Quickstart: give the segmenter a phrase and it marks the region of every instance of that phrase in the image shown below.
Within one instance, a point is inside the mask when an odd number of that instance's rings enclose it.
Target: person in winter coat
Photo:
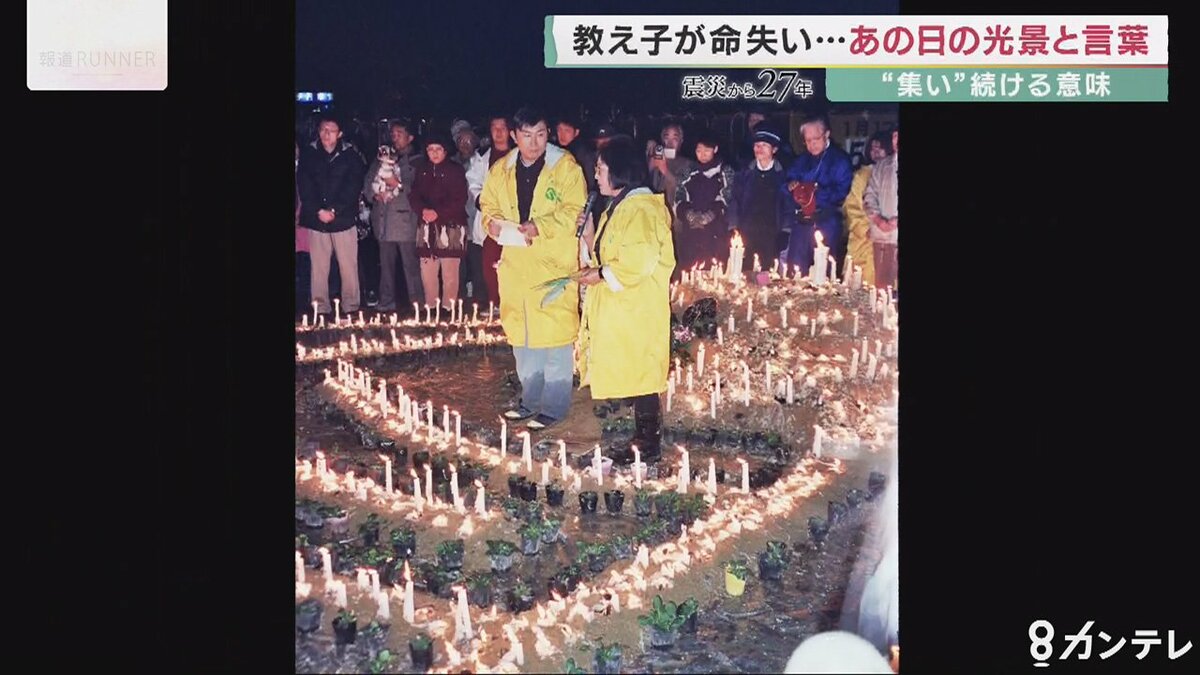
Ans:
[[[698,263],[721,257],[728,250],[729,240],[726,213],[735,175],[734,169],[720,158],[718,142],[707,132],[698,137],[695,150],[697,165],[680,183],[675,196],[676,221],[673,232],[676,244],[679,269],[687,269]]]
[[[854,266],[862,268],[862,279],[865,285],[874,286],[874,260],[872,243],[869,237],[870,220],[867,216],[864,205],[864,196],[874,165],[890,154],[890,135],[885,132],[879,132],[869,139],[863,152],[863,162],[854,174],[850,190],[844,203],[843,211],[848,232],[847,254],[851,257]],[[853,270],[845,270],[849,274]]]
[[[820,117],[807,122],[801,126],[807,152],[800,154],[787,173],[787,189],[793,196],[795,216],[788,245],[788,262],[807,274],[812,264],[816,244],[815,231],[822,232],[823,245],[829,247],[830,253],[839,264],[844,260],[844,248],[843,203],[850,189],[853,176],[850,158],[845,152],[830,142],[830,133],[826,122]],[[796,188],[800,183],[815,184],[815,192],[807,195],[798,194]],[[807,204],[815,200],[814,215],[805,216],[804,211]]]
[[[479,150],[473,156],[467,173],[469,193],[476,205],[469,250],[472,265],[478,265],[484,282],[489,308],[499,309],[500,299],[497,271],[502,249],[495,239],[487,236],[479,204],[484,185],[491,168],[511,150],[513,140],[507,115],[494,115],[489,121],[490,146]]]
[[[467,182],[462,165],[448,159],[455,145],[441,134],[431,134],[424,145],[428,162],[419,169],[414,179],[410,200],[413,210],[418,215],[417,247],[426,304],[436,306],[440,296],[442,309],[447,311],[458,298],[459,267],[466,251],[468,224],[465,206],[467,195]],[[441,275],[441,296],[438,281],[439,271]]]
[[[424,157],[414,144],[411,123],[393,119],[389,124],[390,139],[396,156],[394,173],[384,183],[391,194],[376,192],[376,181],[381,163],[378,158],[372,162],[365,176],[363,192],[371,207],[370,223],[379,245],[381,266],[378,311],[394,312],[397,308],[396,262],[399,257],[405,280],[407,295],[411,303],[423,299],[422,285],[416,243],[418,215],[409,202],[417,168],[424,163]]]
[[[619,136],[600,151],[595,172],[600,192],[611,198],[595,234],[590,266],[579,281],[589,287],[585,298],[580,345],[581,384],[590,386],[593,399],[632,398],[636,429],[632,444],[638,446],[643,460],[652,463],[660,458],[661,421],[660,394],[665,390],[669,365],[670,331],[669,282],[675,266],[670,213],[660,196],[648,189],[645,162],[632,139]],[[614,461],[628,463],[634,459],[631,449],[614,452]]]
[[[318,303],[318,312],[328,314],[333,312],[329,291],[331,257],[336,254],[341,278],[340,312],[347,313],[358,311],[360,303],[357,254],[358,242],[356,223],[358,216],[358,201],[366,166],[360,156],[349,143],[343,141],[339,120],[326,113],[318,123],[318,137],[301,156],[297,171],[300,206],[300,225],[308,229],[311,266],[311,298]]]
[[[579,327],[578,283],[568,282],[557,297],[547,298],[547,291],[537,286],[575,274],[579,269],[579,248],[575,225],[586,201],[584,176],[572,154],[550,144],[546,117],[533,109],[521,109],[514,117],[516,149],[493,165],[483,185],[479,206],[489,237],[503,246],[497,274],[500,287],[500,320],[515,357],[522,390],[519,406],[504,413],[507,420],[531,419],[527,426],[533,431],[546,428],[565,418],[571,404],[573,371],[573,347]]]
[[[898,130],[893,130],[891,136],[892,154],[880,161],[873,171],[864,196],[864,207],[871,224],[869,235],[873,248],[875,271],[875,288],[892,286],[894,291],[897,284],[898,260]]]
[[[784,169],[776,156],[783,139],[777,132],[760,125],[754,136],[753,150],[755,159],[735,176],[727,216],[728,228],[739,232],[744,240],[746,252],[743,271],[752,270],[755,256],[759,257],[761,269],[770,269],[786,246],[790,228],[793,208],[791,199],[784,188]]]

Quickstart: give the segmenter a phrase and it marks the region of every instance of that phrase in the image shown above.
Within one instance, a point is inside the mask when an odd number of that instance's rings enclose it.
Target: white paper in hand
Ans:
[[[519,231],[519,224],[499,219],[498,223],[501,227],[500,235],[497,238],[498,243],[503,246],[517,246],[524,247],[528,245],[525,236]]]

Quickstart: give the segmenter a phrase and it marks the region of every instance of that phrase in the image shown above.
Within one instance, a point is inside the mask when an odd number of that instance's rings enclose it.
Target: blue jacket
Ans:
[[[793,219],[794,203],[786,189],[785,173],[781,163],[776,159],[767,179],[771,181],[774,205],[775,221],[771,226],[769,231],[758,229],[751,231],[747,229],[752,211],[749,201],[753,183],[759,173],[755,161],[751,160],[749,164],[735,175],[729,197],[726,218],[729,230],[739,229],[746,240],[746,249],[759,253],[764,258],[760,261],[764,267],[769,266],[771,260],[782,246],[776,248],[774,244],[776,236],[781,232],[790,230]]]
[[[802,153],[793,163],[787,173],[787,182],[795,181],[814,182],[818,184],[816,195],[817,207],[816,222],[823,222],[841,218],[843,203],[849,192],[853,178],[853,168],[849,156],[837,146],[831,144],[820,156],[816,157],[807,152]],[[793,203],[793,221],[796,221],[794,202]]]

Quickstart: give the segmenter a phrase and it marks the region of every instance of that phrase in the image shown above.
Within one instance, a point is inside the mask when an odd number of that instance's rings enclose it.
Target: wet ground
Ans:
[[[803,638],[852,620],[862,579],[873,567],[880,553],[868,526],[876,507],[874,501],[856,502],[818,546],[808,530],[811,515],[829,520],[831,501],[846,505],[850,489],[868,492],[868,475],[890,467],[894,442],[858,443],[858,438],[875,438],[880,406],[890,398],[884,387],[823,379],[820,387],[799,387],[793,404],[758,396],[750,405],[724,405],[715,419],[697,414],[697,403],[709,395],[697,386],[691,398],[681,388],[673,411],[665,415],[664,457],[650,478],[671,478],[678,470],[681,454],[670,449],[674,443],[686,444],[693,476],[706,477],[709,457],[727,478],[717,494],[741,483],[738,457],[747,461],[753,490],[768,487],[810,450],[814,422],[832,431],[824,453],[841,459],[842,472],[783,518],[770,518],[756,531],[745,530],[712,559],[696,563],[659,594],[675,602],[695,597],[700,609],[695,633],[684,633],[670,649],[644,649],[637,617],[645,608],[604,615],[578,629],[581,638],[558,652],[540,658],[526,632],[524,672],[562,672],[566,658],[593,672],[592,649],[598,639],[624,646],[623,670],[630,672],[778,672]],[[621,515],[608,515],[601,495],[595,514],[584,514],[569,484],[563,506],[547,506],[544,488],[537,491],[542,520],[560,521],[560,536],[533,555],[515,554],[510,571],[491,573],[486,541],[503,539],[521,547],[520,527],[539,516],[514,512],[507,479],[522,448],[517,425],[508,424],[508,456],[496,459],[398,438],[392,455],[395,490],[412,493],[411,468],[417,452],[427,448],[440,475],[451,462],[469,479],[460,483],[468,512],[474,510],[474,478],[485,484],[488,518],[472,517],[461,570],[449,572],[437,562],[436,545],[459,536],[467,518],[448,508],[408,519],[409,511],[390,511],[382,501],[370,506],[350,494],[319,489],[318,481],[297,481],[297,499],[346,509],[350,517],[346,534],[332,535],[330,526],[310,528],[298,518],[295,531],[309,542],[307,580],[314,585],[309,597],[319,598],[323,587],[316,545],[329,545],[362,630],[376,613],[376,603],[356,588],[354,567],[363,564],[399,572],[382,576],[401,579],[403,563],[390,549],[390,531],[411,528],[418,542],[410,563],[416,589],[418,620],[434,618],[434,670],[450,668],[447,651],[454,626],[438,626],[437,619],[452,616],[451,585],[467,583],[478,606],[495,608],[495,621],[483,615],[473,628],[490,634],[479,650],[481,661],[494,664],[509,647],[500,626],[511,619],[509,591],[521,580],[532,589],[535,604],[550,601],[551,580],[573,561],[581,564],[581,583],[591,584],[630,562],[616,557],[632,551],[607,552],[590,573],[588,557],[579,558],[581,545],[610,543],[622,536],[658,543],[676,535],[666,531],[679,521],[651,516],[636,517],[633,486],[627,484]],[[515,404],[519,392],[510,351],[502,345],[473,345],[355,358],[355,363],[422,402],[432,399],[439,428],[443,404],[461,413],[464,438],[499,447],[499,413]],[[297,364],[297,458],[312,460],[320,448],[334,471],[384,483],[379,420],[363,414],[321,382],[331,362]],[[361,635],[354,645],[335,647],[331,627],[335,606],[327,597],[318,632],[297,637],[296,672],[396,672],[411,671],[408,642],[418,631],[400,619],[400,602],[391,602],[392,625],[381,636]],[[573,466],[585,465],[594,445],[620,445],[632,431],[629,408],[599,409],[586,390],[575,390],[570,416],[551,430],[533,436],[536,477],[542,458],[549,458],[558,480],[558,439],[565,441]],[[769,541],[785,541],[793,555],[779,582],[759,579],[755,559]],[[329,346],[356,334],[390,341],[390,326],[297,332],[297,342]],[[729,597],[719,563],[732,557],[745,558],[751,570],[744,596]],[[378,546],[366,547],[359,528],[371,513],[381,521]],[[809,344],[813,373],[830,364]],[[730,344],[730,353],[750,354],[750,345]],[[726,362],[725,374],[735,382],[739,371]],[[413,337],[432,335],[434,329],[414,328]],[[394,657],[386,662],[375,657],[384,648]]]

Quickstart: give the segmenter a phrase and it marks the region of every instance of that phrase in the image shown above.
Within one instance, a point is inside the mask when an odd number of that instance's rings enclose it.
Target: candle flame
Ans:
[[[409,561],[405,560],[404,565],[404,570],[403,574],[404,578],[407,583],[412,583],[412,577],[408,562]]]
[[[736,229],[732,238],[731,239],[731,247],[736,248],[744,248],[743,240],[739,233]]]
[[[814,234],[816,242],[818,247],[823,246],[823,236],[820,230],[814,230]]]

